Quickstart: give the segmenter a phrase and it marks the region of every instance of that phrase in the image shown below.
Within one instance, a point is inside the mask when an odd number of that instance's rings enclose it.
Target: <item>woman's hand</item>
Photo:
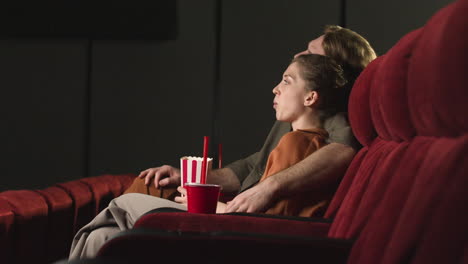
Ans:
[[[181,196],[176,196],[174,200],[176,202],[183,204],[187,204],[187,192],[185,188],[181,186],[180,185],[177,189],[177,192],[178,190],[180,194],[181,192]]]
[[[179,203],[187,205],[187,192],[185,188],[180,186],[176,189],[183,195],[175,197],[175,199],[174,201]],[[218,202],[217,204],[216,213],[224,213],[226,208],[226,204],[221,202]]]
[[[267,185],[262,182],[243,192],[238,195],[232,200],[228,202],[224,213],[239,212],[256,213],[260,213],[264,212],[272,205],[273,201],[273,196],[271,191]]]
[[[163,165],[165,166],[150,168],[141,172],[138,176],[141,179],[145,178],[145,185],[149,185],[153,179],[153,181],[156,188],[163,187],[171,185],[180,185],[180,170],[168,165]]]

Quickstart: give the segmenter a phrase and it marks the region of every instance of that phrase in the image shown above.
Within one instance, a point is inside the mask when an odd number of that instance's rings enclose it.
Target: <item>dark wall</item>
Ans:
[[[138,172],[149,167],[164,164],[178,165],[178,157],[185,155],[202,155],[203,145],[203,136],[211,133],[212,121],[214,45],[213,18],[213,1],[179,1],[178,17],[179,29],[177,40],[161,41],[157,43],[102,41],[96,42],[94,46],[91,113],[90,176],[106,173]]]
[[[2,125],[0,131],[0,164],[1,178],[0,189],[21,188],[28,188],[79,177],[85,173],[83,165],[84,149],[83,139],[84,135],[84,124],[86,55],[84,41],[12,40],[0,41],[0,85],[2,93],[0,101],[0,109]]]
[[[183,155],[202,155],[203,135],[212,134],[213,100],[219,100],[216,127],[224,147],[224,162],[228,163],[258,150],[274,121],[271,90],[279,80],[292,55],[305,48],[308,41],[320,35],[324,25],[340,23],[343,13],[346,17],[345,24],[365,36],[381,55],[405,34],[422,25],[437,10],[451,1],[428,2],[424,1],[346,1],[346,12],[341,13],[342,0],[325,1],[289,0],[266,1],[222,1],[222,9],[219,85],[214,84],[215,71],[216,31],[215,0],[207,1],[179,0],[177,8],[178,34],[175,40],[155,41],[133,40],[95,40],[90,43],[85,39],[11,38],[0,40],[0,86],[2,90],[0,109],[2,124],[0,131],[1,175],[0,190],[27,188],[43,188],[55,183],[108,173],[137,173],[142,169],[163,164],[178,166],[178,158]]]
[[[3,91],[0,108],[3,124],[0,134],[1,156],[1,177],[0,190],[26,188],[44,188],[54,183],[107,173],[136,173],[148,167],[166,163],[176,165],[180,155],[201,155],[204,135],[211,133],[212,122],[214,41],[213,1],[179,1],[177,13],[177,40],[93,40],[91,47],[85,38],[3,38],[0,42],[0,85]],[[88,95],[88,76],[90,82]]]
[[[221,138],[224,148],[224,158],[226,163],[233,161],[259,150],[275,119],[274,109],[272,108],[273,96],[272,89],[276,86],[293,55],[300,51],[305,50],[309,40],[321,35],[324,24],[339,24],[340,0],[318,1],[290,1],[286,0],[268,1],[243,1],[224,1],[223,12],[222,52],[220,106],[220,117]]]
[[[357,0],[353,0],[348,3],[346,11],[346,23],[347,27],[355,29],[366,36],[379,55],[383,54],[397,42],[402,37],[411,31],[423,26],[426,22],[436,11],[455,1],[452,0],[446,0],[426,1],[422,0],[410,1],[399,0],[391,1]]]

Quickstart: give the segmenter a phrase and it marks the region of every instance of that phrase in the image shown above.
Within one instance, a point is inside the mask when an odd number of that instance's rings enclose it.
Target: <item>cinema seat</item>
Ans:
[[[48,264],[63,259],[68,256],[73,236],[79,228],[86,224],[112,199],[122,194],[124,190],[128,188],[136,175],[132,174],[121,174],[119,175],[104,175],[61,183],[39,190],[15,190],[0,192],[0,263],[16,264],[31,263]]]
[[[48,218],[46,230],[47,235],[45,240],[41,243],[45,243],[45,260],[49,263],[57,259],[57,257],[62,258],[67,257],[71,246],[64,243],[64,241],[72,241],[74,225],[64,224],[65,223],[73,223],[74,217],[73,202],[70,196],[62,189],[56,186],[52,186],[41,190],[36,190],[46,201],[48,208]]]
[[[43,260],[45,257],[45,243],[47,236],[48,207],[44,198],[36,192],[29,190],[13,190],[0,193],[0,199],[7,202],[11,208],[14,216],[14,221],[9,234],[9,239],[7,247],[11,250],[10,254],[11,258],[10,261],[14,260],[20,263],[33,263],[37,260]]]

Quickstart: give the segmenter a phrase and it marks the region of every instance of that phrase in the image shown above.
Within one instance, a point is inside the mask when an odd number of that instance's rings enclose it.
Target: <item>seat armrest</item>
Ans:
[[[182,232],[233,232],[270,234],[285,235],[299,235],[321,237],[326,237],[330,226],[330,220],[301,217],[289,217],[275,216],[263,214],[197,214],[174,210],[170,212],[162,210],[157,210],[159,211],[146,214],[139,218],[135,223],[134,228],[142,228]]]
[[[134,263],[149,263],[146,261],[169,261],[199,263],[238,263],[271,260],[277,263],[284,261],[312,261],[316,263],[346,263],[353,242],[349,240],[344,240],[319,237],[288,235],[266,234],[222,231],[214,232],[185,232],[139,228],[135,228],[120,233],[102,246],[97,255],[100,258],[116,258]]]

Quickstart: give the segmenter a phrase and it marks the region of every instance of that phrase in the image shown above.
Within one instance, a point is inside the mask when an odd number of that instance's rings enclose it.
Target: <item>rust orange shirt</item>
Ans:
[[[313,129],[309,130],[298,130],[287,133],[281,138],[278,144],[272,151],[269,156],[264,173],[260,180],[261,181],[274,174],[290,167],[302,160],[318,149],[324,146],[328,137],[328,133],[322,129]],[[266,211],[267,214],[299,216],[309,217],[314,216],[322,216],[333,193],[328,187],[321,190],[313,190],[295,195],[289,198],[278,201],[273,207]]]

